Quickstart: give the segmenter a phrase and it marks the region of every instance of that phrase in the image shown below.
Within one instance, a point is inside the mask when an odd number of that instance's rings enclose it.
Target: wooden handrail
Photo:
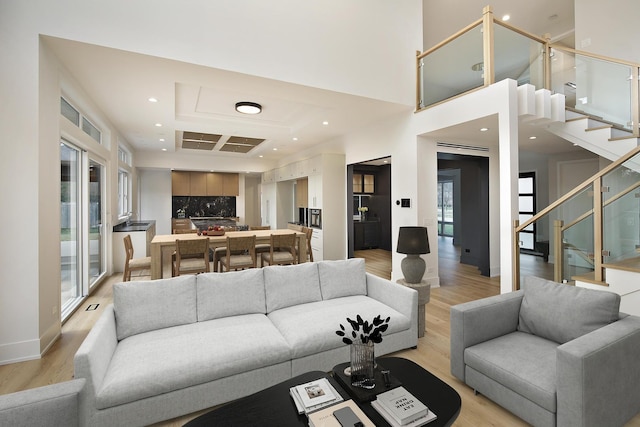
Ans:
[[[535,215],[518,226],[515,231],[520,232],[525,228],[549,213],[572,197],[582,191],[594,182],[631,158],[640,153],[640,146],[638,146],[591,177],[542,210]]]

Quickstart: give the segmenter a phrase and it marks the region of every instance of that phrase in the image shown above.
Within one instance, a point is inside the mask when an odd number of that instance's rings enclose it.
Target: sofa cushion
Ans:
[[[223,318],[157,330],[129,337],[119,343],[111,360],[101,388],[97,391],[96,404],[98,409],[108,408],[182,389],[281,363],[288,363],[291,358],[289,347],[272,323],[261,313]]]
[[[121,340],[130,336],[152,330],[196,322],[196,277],[191,275],[172,278],[148,281],[139,281],[118,283],[113,286],[113,295],[116,323],[117,339]]]
[[[355,319],[359,313],[364,320],[369,320],[380,314],[382,318],[391,317],[387,331],[383,333],[383,341],[384,336],[409,329],[412,321],[406,316],[386,305],[370,297],[358,295],[292,306],[269,313],[268,317],[284,337],[292,350],[292,358],[298,358],[345,346],[341,338],[335,333],[339,328],[340,323],[351,330],[346,318]]]
[[[246,314],[266,313],[266,306],[263,273],[262,269],[247,269],[247,270],[218,273],[209,273],[199,274],[196,279],[197,297],[197,316],[199,322],[223,317]]]
[[[593,290],[557,283],[532,276],[524,277],[522,285],[524,295],[519,316],[518,330],[532,334],[561,343],[565,343],[615,321],[619,318],[620,295],[611,292]]]
[[[557,392],[556,375],[556,351],[558,344],[540,337],[521,332],[512,333],[469,347],[464,352],[464,358],[465,364],[509,389],[553,413],[556,413],[556,396]]]
[[[295,305],[322,300],[320,288],[317,263],[303,263],[301,264],[286,266],[272,266],[263,268],[266,294],[266,303],[267,313],[283,308]]]
[[[348,260],[326,261],[318,262],[318,269],[320,281],[320,289],[324,300],[346,296],[359,295],[366,295],[367,291],[366,279],[365,260],[361,258],[353,258]]]

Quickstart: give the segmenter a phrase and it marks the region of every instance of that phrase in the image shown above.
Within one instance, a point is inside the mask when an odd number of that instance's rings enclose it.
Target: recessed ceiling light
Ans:
[[[277,151],[278,149],[277,148],[273,148],[273,151]]]
[[[323,121],[322,124],[326,126],[330,124],[329,123],[328,121]]]
[[[486,128],[481,128],[480,131],[483,132],[488,131],[488,128],[484,127]]]
[[[154,103],[158,102],[158,99],[154,97],[150,97],[149,99],[148,97],[148,101]]]
[[[165,139],[164,138],[160,138],[159,141],[161,142],[165,142]]]
[[[160,123],[156,123],[155,126],[158,127],[162,127],[162,124]]]
[[[538,138],[535,136],[530,136],[529,138],[530,140],[534,140]]]
[[[388,163],[388,161],[386,160],[382,161],[385,163]]]
[[[298,141],[298,138],[297,137],[293,137],[292,140],[294,141]]]
[[[260,158],[263,158],[263,155],[259,155]]]
[[[166,152],[168,150],[166,148],[162,148],[162,151]]]
[[[257,103],[242,101],[244,102],[239,102],[235,104],[235,110],[241,113],[253,115],[261,113],[262,109],[261,105]]]
[[[504,16],[503,14],[502,20],[504,21],[508,21],[510,19],[510,15],[509,14],[505,14]]]

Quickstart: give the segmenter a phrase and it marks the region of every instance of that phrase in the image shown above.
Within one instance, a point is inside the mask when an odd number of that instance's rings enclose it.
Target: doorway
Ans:
[[[438,153],[438,213],[439,242],[443,245],[453,245],[454,247],[443,247],[442,251],[448,254],[458,254],[460,263],[476,266],[482,275],[490,277],[489,224],[489,159],[485,157],[462,155],[447,153]]]
[[[354,258],[356,251],[367,251],[376,250],[382,258],[388,258],[390,263],[392,246],[391,237],[391,157],[385,157],[355,164],[347,165],[347,206],[352,207],[347,213],[348,247],[348,258]]]

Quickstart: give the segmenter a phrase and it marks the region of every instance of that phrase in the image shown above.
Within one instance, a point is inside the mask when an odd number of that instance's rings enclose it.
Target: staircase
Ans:
[[[519,87],[519,114],[522,118],[521,122],[533,125],[542,125],[548,131],[570,142],[609,160],[614,161],[640,145],[640,138],[633,137],[632,132],[615,124],[572,108],[565,106],[565,97],[561,94],[553,94],[547,89],[536,90],[534,86],[526,84]]]
[[[546,130],[600,156],[615,162],[639,146],[640,139],[633,137],[631,132],[617,125],[565,106],[565,97],[561,94],[553,94],[545,89],[536,90],[532,85],[521,85],[519,89],[519,108],[520,122],[536,126],[544,126]],[[606,289],[621,295],[621,311],[640,316],[640,256],[636,257],[631,256],[620,262],[604,262],[602,266],[604,270],[604,281],[595,281],[591,274],[570,277],[576,286],[596,289]],[[640,171],[640,164],[635,160],[631,159],[624,163],[629,170]],[[570,251],[570,243],[563,242],[564,249]],[[585,257],[585,262],[593,262]],[[638,192],[637,188],[632,192]]]

